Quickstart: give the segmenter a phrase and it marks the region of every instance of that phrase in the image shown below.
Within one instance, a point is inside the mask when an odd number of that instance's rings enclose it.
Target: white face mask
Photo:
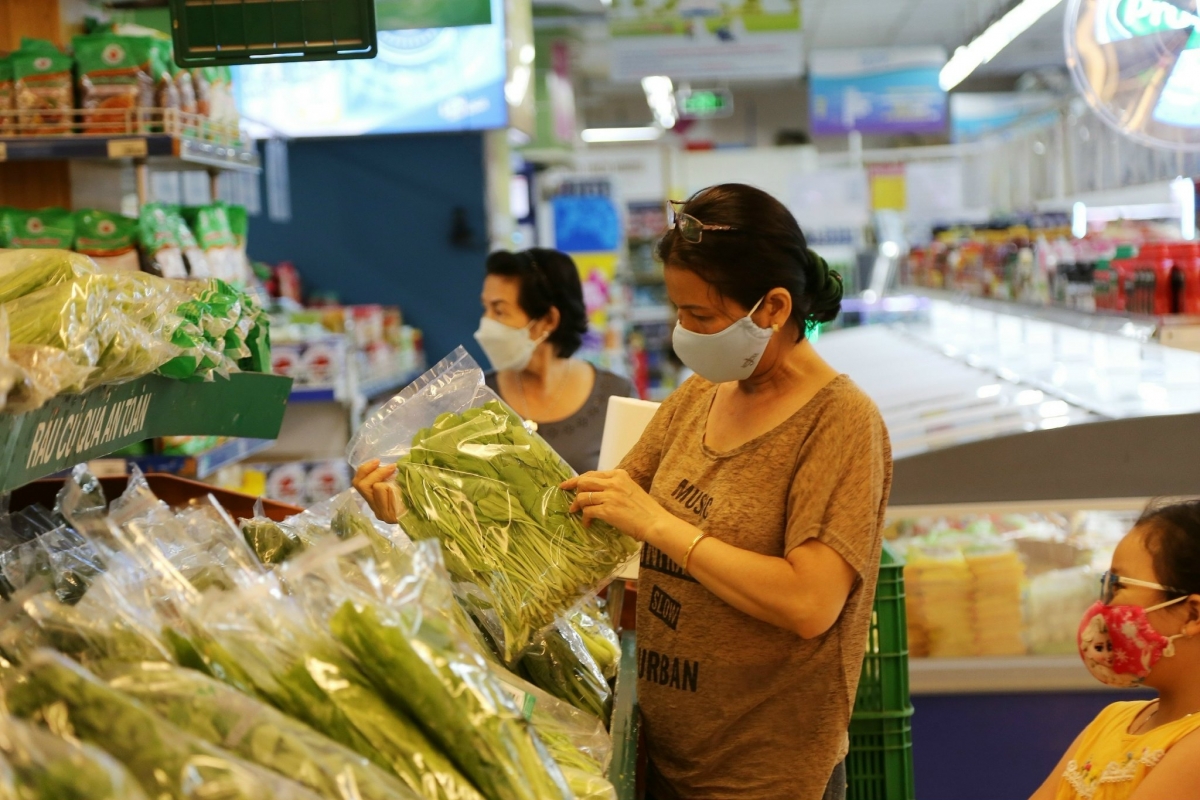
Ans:
[[[762,303],[760,299],[746,317],[739,319],[725,329],[715,334],[700,334],[689,331],[678,322],[673,335],[673,349],[686,366],[710,382],[719,383],[745,380],[754,372],[774,332],[771,328],[759,328],[750,317]]]
[[[521,370],[528,365],[536,348],[548,337],[548,333],[537,339],[530,338],[529,330],[533,323],[521,328],[513,328],[486,316],[481,319],[479,329],[473,334],[494,369],[498,371]]]

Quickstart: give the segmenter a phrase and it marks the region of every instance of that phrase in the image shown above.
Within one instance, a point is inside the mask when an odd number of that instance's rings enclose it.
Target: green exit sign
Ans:
[[[714,89],[710,90],[680,90],[676,97],[677,107],[681,118],[686,119],[722,117],[731,115],[733,110],[733,102],[732,93],[725,89]]]

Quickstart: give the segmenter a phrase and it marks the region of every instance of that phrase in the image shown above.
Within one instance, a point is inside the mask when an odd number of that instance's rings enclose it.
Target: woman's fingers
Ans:
[[[372,459],[362,464],[356,471],[353,482],[357,483],[361,481],[372,472],[379,467],[380,459]]]
[[[383,522],[394,523],[398,521],[402,510],[402,503],[399,492],[399,487],[390,483],[376,483],[371,488],[371,495],[373,500],[370,504],[376,516]]]

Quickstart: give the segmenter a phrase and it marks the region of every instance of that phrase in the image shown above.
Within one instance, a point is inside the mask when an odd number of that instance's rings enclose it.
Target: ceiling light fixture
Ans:
[[[654,141],[661,137],[663,130],[652,125],[645,127],[609,128],[596,128],[582,130],[581,139],[586,143],[609,143]]]
[[[989,62],[1007,46],[1039,20],[1060,4],[1063,0],[1022,0],[965,46],[960,46],[942,69],[939,76],[939,84],[944,91],[949,91],[958,85],[980,66]]]
[[[642,79],[641,84],[646,96],[647,102],[654,115],[655,121],[664,129],[669,129],[675,126],[678,115],[673,83],[668,76],[649,76]]]

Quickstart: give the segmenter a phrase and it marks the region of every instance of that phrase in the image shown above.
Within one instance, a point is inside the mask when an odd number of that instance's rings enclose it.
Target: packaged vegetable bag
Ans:
[[[147,203],[142,207],[138,222],[138,233],[145,271],[166,278],[184,278],[188,276],[181,243],[178,236],[178,227],[163,204],[157,203]]]
[[[510,665],[555,620],[601,587],[635,552],[637,543],[600,521],[584,527],[581,516],[569,512],[573,497],[557,487],[573,474],[565,462],[485,385],[483,371],[460,347],[365,421],[348,447],[348,460],[354,468],[373,458],[397,463],[396,485],[405,509],[399,524],[413,540],[435,538],[442,543],[447,568],[456,580],[474,583],[486,592],[503,629],[502,655]]]
[[[18,716],[40,720],[55,731],[102,748],[127,767],[148,794],[159,799],[182,800],[210,797],[226,800],[317,800],[318,795],[288,779],[240,759],[176,728],[135,700],[115,690],[61,654],[41,650],[22,666],[16,676],[9,676],[6,687],[11,710]]]
[[[0,253],[0,305],[44,288],[97,272],[97,266],[89,257],[63,249],[23,249]]]
[[[82,132],[90,134],[122,134],[149,130],[145,112],[155,107],[155,67],[157,42],[151,38],[119,36],[108,32],[75,37],[73,44],[77,63],[80,106],[88,112],[83,118]]]
[[[12,135],[14,128],[15,95],[13,79],[13,69],[11,55],[0,55],[0,136],[7,136]]]
[[[18,50],[11,55],[15,95],[15,106],[19,114],[18,133],[37,135],[60,135],[72,132],[71,110],[74,104],[73,79],[72,72],[75,61],[50,42],[42,40],[25,39]]]
[[[74,212],[76,233],[74,250],[95,259],[98,267],[104,272],[135,272],[139,270],[139,261],[136,248],[139,225],[138,221],[119,214],[96,210],[88,209]]]
[[[0,798],[16,800],[145,800],[146,796],[136,781],[122,765],[102,750],[85,743],[55,735],[46,729],[12,717],[0,710],[0,757],[8,766],[8,775],[0,778]],[[5,795],[3,787],[7,783],[15,794]]]
[[[238,263],[237,240],[232,229],[226,206],[220,202],[204,206],[181,208],[182,216],[195,236],[197,242],[204,255],[212,277],[226,281],[242,280]]]
[[[45,208],[35,211],[26,211],[15,209],[6,209],[0,217],[0,240],[5,247],[14,249],[31,248],[68,250],[72,248],[76,234],[74,218],[70,212],[60,208]]]

